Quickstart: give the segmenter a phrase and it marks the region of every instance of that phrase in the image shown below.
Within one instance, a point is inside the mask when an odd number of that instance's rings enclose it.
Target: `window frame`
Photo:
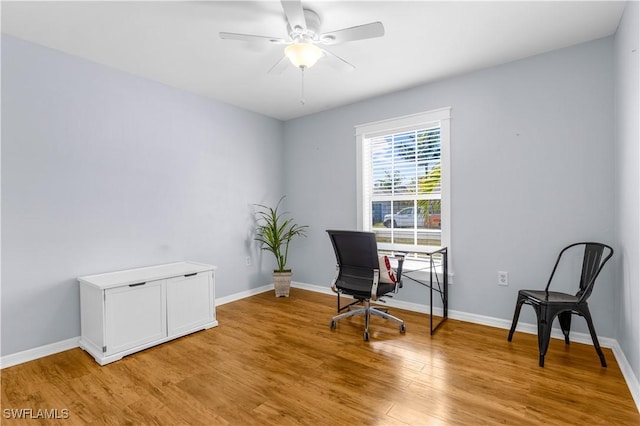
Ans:
[[[438,109],[359,125],[355,126],[356,145],[357,221],[357,230],[370,230],[371,216],[371,208],[365,210],[365,204],[370,203],[365,190],[365,185],[370,185],[370,176],[364,176],[365,166],[368,160],[364,157],[371,154],[365,141],[375,137],[419,129],[439,123],[440,131],[441,157],[441,247],[447,247],[451,250],[451,208],[450,123],[451,107],[447,107]],[[378,244],[381,249],[410,252],[415,251],[424,251],[425,247],[436,249],[432,246],[420,246],[388,243],[390,244]]]

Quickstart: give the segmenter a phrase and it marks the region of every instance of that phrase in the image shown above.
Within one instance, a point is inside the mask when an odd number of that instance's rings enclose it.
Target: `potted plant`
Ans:
[[[291,269],[287,269],[287,262],[289,246],[292,239],[296,236],[305,236],[305,232],[308,226],[295,224],[292,218],[286,218],[287,213],[279,213],[278,210],[285,196],[282,196],[275,208],[259,204],[255,204],[256,208],[257,224],[257,235],[255,240],[261,243],[261,248],[271,252],[276,259],[277,265],[277,269],[274,270],[273,275],[276,297],[288,297],[289,293],[292,273]]]

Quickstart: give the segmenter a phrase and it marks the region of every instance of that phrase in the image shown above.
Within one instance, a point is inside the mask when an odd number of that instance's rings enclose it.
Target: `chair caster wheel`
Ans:
[[[336,321],[334,320],[332,320],[330,324],[330,327],[333,331],[336,327]]]
[[[400,333],[405,334],[406,332],[405,324],[404,323],[400,325],[399,329]]]
[[[365,332],[363,338],[364,341],[369,341],[369,333],[367,332]]]

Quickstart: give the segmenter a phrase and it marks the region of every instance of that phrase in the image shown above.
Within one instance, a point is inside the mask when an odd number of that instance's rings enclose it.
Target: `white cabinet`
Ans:
[[[166,302],[163,292],[163,280],[107,289],[104,296],[105,312],[106,354],[113,354],[121,352],[159,340],[167,336],[166,317]]]
[[[89,353],[102,365],[112,362],[132,353],[196,331],[216,326],[214,272],[217,267],[193,262],[180,262],[170,264],[82,277],[78,278],[80,284],[82,333],[79,345]]]
[[[168,279],[166,284],[167,298],[167,316],[168,332],[169,336],[179,335],[189,331],[200,324],[209,322],[214,317],[214,306],[208,301],[213,299],[213,287],[210,283],[209,276],[201,273],[199,274],[187,275]]]

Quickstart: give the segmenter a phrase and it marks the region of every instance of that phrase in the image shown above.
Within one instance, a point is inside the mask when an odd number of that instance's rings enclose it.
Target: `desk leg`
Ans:
[[[433,321],[432,317],[433,307],[433,273],[434,267],[432,257],[430,256],[431,267],[430,276],[430,334],[433,335],[438,328],[448,319],[448,249],[445,248],[441,253],[443,257],[443,277],[442,284],[444,288],[439,287],[441,286],[436,274],[436,280],[438,284],[440,294],[443,308],[443,315],[441,319],[435,327],[433,327]]]
[[[430,286],[429,284],[430,290],[430,335],[434,334],[435,330],[433,326],[433,260],[431,256],[430,257]]]
[[[444,319],[448,319],[448,248],[443,253],[443,274],[444,290],[443,311]]]
[[[423,286],[428,286],[430,290],[429,315],[430,334],[433,335],[437,330],[448,318],[448,248],[444,248],[436,252],[427,254],[429,257],[429,281],[424,280],[411,277],[407,271],[403,275],[403,279],[408,279]],[[442,302],[443,310],[442,319],[434,326],[433,313],[434,274],[435,276],[435,280],[438,287],[435,291],[439,294]],[[433,255],[438,253],[442,255],[443,278],[442,282],[438,277],[433,259]]]

